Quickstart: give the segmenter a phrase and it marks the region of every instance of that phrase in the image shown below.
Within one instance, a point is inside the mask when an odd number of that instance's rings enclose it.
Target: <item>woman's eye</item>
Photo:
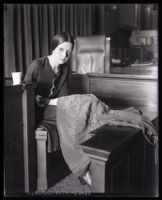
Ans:
[[[62,52],[63,50],[63,48],[58,49]]]

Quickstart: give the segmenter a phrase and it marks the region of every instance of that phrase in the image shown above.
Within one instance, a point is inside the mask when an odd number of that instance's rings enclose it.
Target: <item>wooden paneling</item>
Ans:
[[[73,94],[81,93],[82,94],[86,93],[90,93],[94,94],[100,98],[113,108],[124,108],[129,106],[133,106],[137,108],[142,110],[143,112],[147,114],[150,112],[154,112],[158,113],[158,80],[154,78],[149,78],[146,76],[131,75],[111,74],[100,74],[90,73],[85,75],[75,74],[71,74],[69,81],[69,91]]]
[[[34,135],[35,123],[35,99],[34,94],[35,84],[27,84],[17,85],[13,86],[12,84],[6,84],[4,88],[4,191],[7,196],[12,196],[19,195],[24,193],[33,192],[36,188],[36,156],[35,149],[36,147]]]
[[[90,81],[90,93],[92,93],[100,97],[105,97],[116,100],[119,99],[124,101],[123,103],[130,105],[138,106],[139,105],[143,105],[152,107],[156,107],[158,103],[157,100],[158,91],[157,90],[157,83],[153,81],[125,79],[114,78],[114,79],[108,78],[110,79],[104,78],[91,78]]]
[[[4,182],[5,194],[15,194],[15,192],[20,193],[22,193],[24,190],[24,175],[23,177],[24,172],[23,153],[23,146],[22,144],[23,140],[23,136],[22,134],[23,130],[23,126],[22,124],[11,128],[4,131],[4,156],[5,154],[4,163],[4,176],[5,180]]]
[[[11,127],[19,124],[23,122],[21,109],[20,109],[22,106],[21,96],[22,92],[21,89],[17,89],[19,90],[15,90],[15,94],[13,96],[13,93],[9,91],[5,91],[4,102],[4,126],[8,128],[12,128]],[[14,114],[17,113],[16,117],[14,117]],[[7,99],[6,97],[7,95]],[[12,102],[11,100],[12,98]]]
[[[77,74],[73,73],[75,74],[70,74],[70,76],[68,82],[68,87],[70,94],[82,94],[89,93],[89,80],[87,75],[86,74],[84,75]]]

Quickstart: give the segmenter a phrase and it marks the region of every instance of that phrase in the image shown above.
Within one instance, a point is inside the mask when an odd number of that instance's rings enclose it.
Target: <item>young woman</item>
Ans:
[[[65,32],[57,33],[53,38],[51,45],[51,54],[47,56],[42,57],[35,60],[31,63],[28,69],[24,79],[25,82],[37,82],[36,95],[36,125],[42,124],[51,129],[55,138],[56,140],[58,132],[57,133],[56,117],[57,101],[59,97],[68,95],[67,85],[67,81],[69,73],[69,68],[67,64],[74,46],[74,41],[71,35]],[[78,177],[82,184],[86,183],[90,185],[92,184],[91,177],[89,172],[90,171],[86,170]]]

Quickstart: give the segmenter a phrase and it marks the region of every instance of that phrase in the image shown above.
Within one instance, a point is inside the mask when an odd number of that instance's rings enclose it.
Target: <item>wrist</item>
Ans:
[[[50,105],[57,105],[57,98],[53,99],[50,99],[49,104]]]

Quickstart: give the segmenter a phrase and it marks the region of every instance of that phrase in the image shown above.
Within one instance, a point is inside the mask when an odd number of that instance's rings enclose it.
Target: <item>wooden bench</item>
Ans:
[[[121,109],[133,106],[141,110],[147,116],[154,120],[157,116],[158,105],[157,101],[158,97],[157,92],[157,80],[141,76],[141,77],[125,75],[126,76],[118,75],[94,74],[91,73],[86,75],[72,74],[69,79],[68,86],[71,94],[81,94],[90,93],[94,94],[100,98],[108,104],[113,109]],[[113,178],[106,182],[105,179],[106,168],[110,154],[112,158],[119,158],[115,161],[118,162],[126,158],[117,156],[117,154],[114,155],[114,149],[118,149],[118,145],[116,145],[118,139],[119,131],[124,132],[122,135],[124,143],[121,143],[121,147],[126,149],[122,152],[127,151],[127,160],[131,159],[133,155],[137,155],[137,150],[142,152],[146,151],[146,146],[142,144],[144,144],[144,140],[140,138],[142,134],[135,134],[132,129],[126,128],[115,128],[111,130],[109,136],[106,132],[112,128],[105,126],[100,129],[96,130],[100,134],[94,134],[95,136],[89,140],[82,144],[83,150],[90,156],[92,160],[93,186],[93,192],[108,192],[112,194],[117,193],[116,188],[115,190],[110,187]],[[45,190],[48,188],[47,169],[47,136],[47,132],[43,130],[36,130],[38,169],[37,190]],[[103,143],[111,136],[112,132],[116,135],[116,141],[114,144],[113,149],[109,148],[109,143]],[[123,187],[127,188],[122,190],[124,194],[125,193],[132,190],[128,188],[132,187],[128,184]],[[132,154],[129,153],[130,141],[132,141],[135,146],[131,146],[131,150]],[[108,169],[109,173],[108,177],[112,175],[112,170]],[[121,168],[125,166],[128,161],[125,161],[123,165],[121,163]],[[146,162],[144,162],[140,169],[144,169],[143,168]],[[120,169],[116,169],[118,170],[113,173],[119,173]],[[146,159],[146,154],[142,158]],[[145,172],[142,176],[146,176]],[[118,192],[122,191],[120,188]],[[139,145],[137,141],[140,141]],[[128,180],[125,177],[124,180]],[[99,146],[101,145],[104,149]],[[144,177],[142,180],[144,181]],[[98,143],[94,142],[97,141]]]

